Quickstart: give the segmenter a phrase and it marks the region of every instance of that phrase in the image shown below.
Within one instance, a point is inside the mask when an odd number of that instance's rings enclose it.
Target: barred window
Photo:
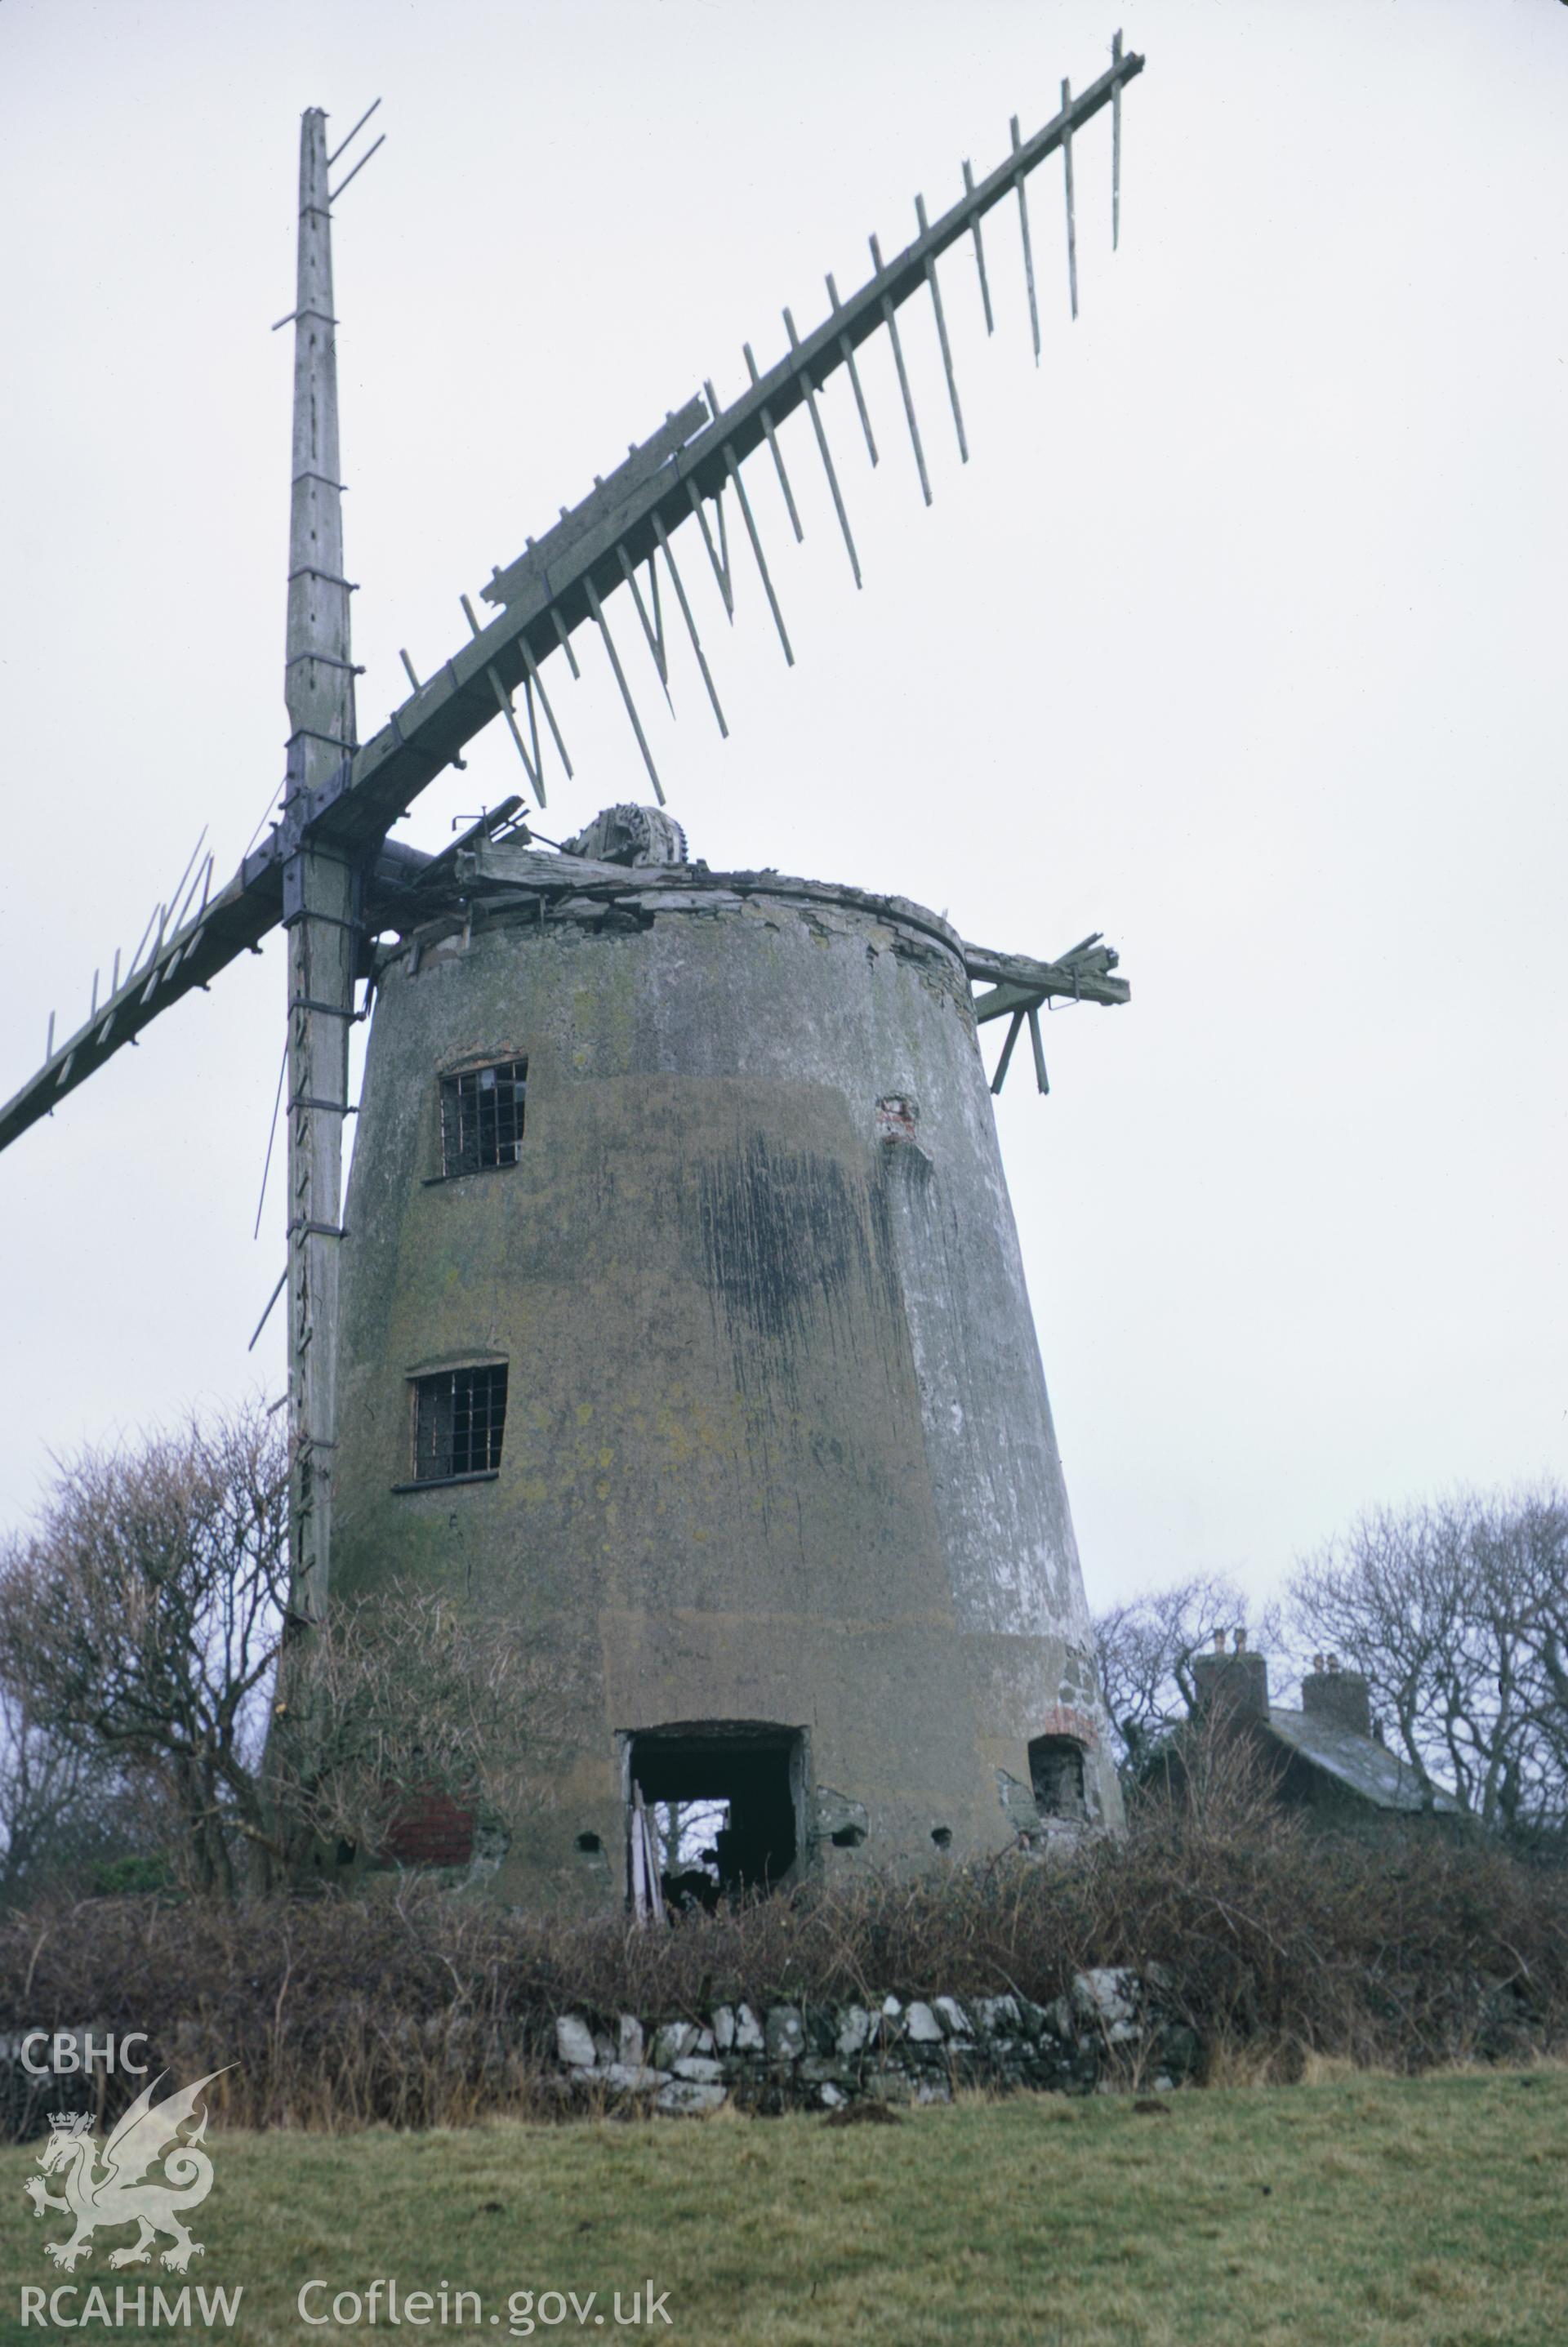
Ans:
[[[524,1128],[528,1062],[518,1059],[473,1070],[440,1080],[443,1172],[447,1177],[517,1163]]]
[[[507,1402],[507,1368],[502,1364],[459,1369],[414,1379],[415,1400],[414,1480],[422,1482],[497,1471],[499,1466]]]

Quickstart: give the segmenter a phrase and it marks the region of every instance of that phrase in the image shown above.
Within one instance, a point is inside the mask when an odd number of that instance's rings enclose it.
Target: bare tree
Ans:
[[[1522,1667],[1512,1694],[1521,1738],[1530,1752],[1532,1771],[1540,1782],[1536,1807],[1547,1821],[1561,1824],[1568,1816],[1568,1494],[1551,1485],[1501,1498],[1481,1499],[1472,1502],[1471,1543],[1481,1577],[1494,1593],[1504,1594],[1522,1645]]]
[[[95,1860],[108,1856],[112,1778],[84,1752],[40,1723],[24,1703],[0,1696],[0,1907],[14,1906],[46,1889],[79,1877]]]
[[[345,1843],[374,1860],[405,1806],[437,1792],[497,1827],[516,1806],[522,1755],[567,1737],[569,1723],[548,1656],[529,1653],[442,1595],[404,1586],[334,1606],[329,1620],[285,1645],[287,1577],[287,1449],[275,1419],[258,1408],[111,1451],[87,1450],[63,1466],[36,1532],[0,1549],[0,1692],[10,1744],[0,1741],[0,1799],[8,1786],[9,1843],[17,1872],[67,1802],[95,1783],[141,1791],[172,1828],[172,1861],[190,1888],[227,1897],[313,1850]]]
[[[1118,1761],[1123,1771],[1136,1771],[1153,1742],[1192,1710],[1195,1692],[1192,1659],[1211,1646],[1215,1633],[1241,1627],[1247,1620],[1247,1602],[1238,1586],[1225,1575],[1198,1573],[1164,1590],[1148,1593],[1101,1613],[1094,1621],[1103,1699],[1118,1742]]]
[[[265,1413],[253,1410],[114,1451],[87,1450],[63,1466],[36,1532],[11,1542],[0,1557],[0,1686],[32,1728],[86,1762],[153,1783],[179,1819],[178,1861],[193,1886],[233,1893],[237,1842],[274,1847],[259,1775],[267,1689],[278,1649],[286,1585],[286,1445]]]
[[[1550,1487],[1512,1495],[1460,1494],[1440,1501],[1368,1512],[1340,1540],[1299,1563],[1289,1590],[1291,1624],[1300,1645],[1337,1650],[1368,1677],[1373,1704],[1429,1799],[1441,1788],[1481,1821],[1511,1831],[1561,1824],[1568,1805],[1568,1500]]]

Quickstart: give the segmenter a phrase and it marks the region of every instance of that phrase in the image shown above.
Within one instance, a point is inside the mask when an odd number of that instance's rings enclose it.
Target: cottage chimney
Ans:
[[[1338,1655],[1330,1654],[1326,1662],[1302,1679],[1301,1696],[1304,1715],[1370,1738],[1372,1732],[1368,1685],[1365,1675],[1341,1666]]]
[[[1245,1633],[1237,1632],[1235,1651],[1227,1655],[1224,1650],[1224,1633],[1215,1634],[1214,1653],[1194,1655],[1192,1665],[1195,1692],[1194,1717],[1222,1710],[1232,1717],[1266,1721],[1269,1711],[1266,1657],[1245,1649]]]

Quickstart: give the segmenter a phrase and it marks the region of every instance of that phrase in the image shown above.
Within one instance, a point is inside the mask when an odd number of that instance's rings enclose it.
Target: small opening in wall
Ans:
[[[866,1840],[866,1829],[860,1825],[852,1823],[841,1826],[832,1833],[830,1838],[834,1846],[841,1848],[859,1848]]]
[[[578,1852],[586,1855],[593,1855],[600,1853],[603,1848],[601,1837],[595,1831],[586,1830],[576,1835],[575,1848]]]
[[[528,1061],[515,1059],[440,1079],[443,1170],[447,1177],[517,1163],[524,1131]]]
[[[1083,1823],[1087,1818],[1084,1771],[1084,1746],[1075,1738],[1059,1736],[1045,1736],[1033,1739],[1028,1747],[1032,1787],[1040,1816]]]
[[[940,1850],[946,1850],[950,1848],[953,1839],[952,1830],[945,1826],[939,1826],[932,1829],[931,1840],[934,1845]]]
[[[908,1095],[890,1095],[878,1099],[876,1106],[875,1122],[877,1138],[886,1144],[914,1141],[919,1113],[917,1102]]]

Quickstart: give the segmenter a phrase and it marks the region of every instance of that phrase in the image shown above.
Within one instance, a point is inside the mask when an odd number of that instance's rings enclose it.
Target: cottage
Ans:
[[[1184,1746],[1206,1719],[1250,1738],[1269,1770],[1276,1798],[1284,1807],[1308,1814],[1312,1822],[1338,1829],[1378,1829],[1400,1819],[1460,1819],[1460,1805],[1445,1790],[1428,1791],[1409,1762],[1389,1748],[1371,1716],[1368,1683],[1363,1674],[1343,1666],[1337,1655],[1319,1656],[1301,1682],[1299,1709],[1270,1703],[1267,1657],[1247,1648],[1242,1631],[1227,1653],[1224,1633],[1215,1634],[1214,1651],[1194,1658],[1194,1696],[1191,1719],[1152,1755],[1142,1772],[1148,1778],[1184,1774]]]

